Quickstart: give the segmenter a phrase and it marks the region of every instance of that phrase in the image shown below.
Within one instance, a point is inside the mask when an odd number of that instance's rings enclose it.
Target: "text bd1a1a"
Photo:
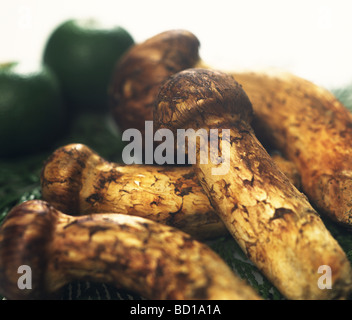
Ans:
[[[200,303],[192,302],[185,302],[175,301],[171,302],[157,301],[150,302],[152,301],[145,302],[136,302],[135,304],[129,305],[128,310],[130,316],[136,315],[142,316],[144,315],[162,318],[169,315],[193,315],[191,316],[200,315],[222,315],[222,307],[219,303],[215,302],[198,302]]]

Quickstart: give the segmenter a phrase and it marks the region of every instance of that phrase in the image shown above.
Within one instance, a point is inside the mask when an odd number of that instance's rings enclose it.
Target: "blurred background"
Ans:
[[[0,61],[4,62],[10,60],[33,61],[40,60],[45,42],[54,28],[63,21],[70,18],[82,18],[93,17],[106,22],[122,26],[128,30],[138,43],[160,32],[174,28],[184,28],[193,32],[201,40],[201,58],[216,68],[229,69],[247,69],[273,67],[287,70],[330,89],[352,83],[352,69],[350,63],[352,55],[352,44],[349,37],[352,29],[352,2],[348,0],[302,0],[290,1],[268,0],[251,0],[247,1],[227,0],[208,1],[190,0],[165,1],[155,0],[142,1],[132,0],[125,1],[113,0],[86,1],[70,0],[51,1],[37,0],[17,0],[7,1],[1,0],[0,9],[0,36],[1,42]]]

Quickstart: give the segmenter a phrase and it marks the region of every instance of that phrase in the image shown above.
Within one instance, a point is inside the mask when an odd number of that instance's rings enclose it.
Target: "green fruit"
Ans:
[[[107,98],[107,93],[108,87],[114,66],[117,61],[130,46],[134,44],[132,36],[124,29],[120,27],[103,28],[96,20],[68,20],[57,27],[50,36],[45,47],[43,57],[44,62],[50,66],[57,74],[62,86],[65,99],[71,110],[83,110],[106,111],[108,107]]]
[[[0,66],[0,157],[4,157],[22,155],[34,153],[49,147],[64,131],[65,115],[59,83],[55,75],[48,67],[44,66],[36,67],[35,70],[27,71],[22,71],[23,65],[19,64],[10,64]]]

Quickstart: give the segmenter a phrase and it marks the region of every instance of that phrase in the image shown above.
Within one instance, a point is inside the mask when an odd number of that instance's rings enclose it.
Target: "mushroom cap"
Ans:
[[[160,89],[159,94],[155,102],[154,111],[154,116],[155,126],[159,128],[167,128],[173,131],[180,128],[201,128],[210,124],[215,125],[222,119],[230,123],[237,121],[242,121],[251,122],[253,115],[252,105],[246,93],[231,75],[219,71],[197,68],[192,68],[180,72],[172,76],[164,82]]]
[[[173,74],[185,69],[193,67],[199,60],[199,49],[200,43],[196,36],[190,32],[185,30],[169,30],[154,36],[139,44],[137,44],[130,48],[116,65],[109,88],[109,102],[111,111],[116,122],[122,131],[131,128],[136,128],[143,132],[146,120],[153,120],[153,111],[154,101],[157,95],[161,83]]]
[[[74,143],[59,148],[53,152],[45,162],[41,172],[41,179],[42,199],[50,201],[58,209],[65,213],[74,215],[79,212],[79,193],[82,187],[82,171],[86,168],[86,164],[89,158],[97,154],[84,144]]]
[[[40,200],[29,200],[14,207],[7,215],[0,229],[0,294],[6,294],[6,299],[45,299],[42,295],[47,264],[47,254],[52,238],[52,233],[58,218],[56,214],[57,212],[52,206],[45,202]],[[22,289],[18,287],[17,282],[21,275],[17,271],[20,266],[29,266],[33,272],[31,275],[31,288]],[[41,270],[44,272],[37,272]]]

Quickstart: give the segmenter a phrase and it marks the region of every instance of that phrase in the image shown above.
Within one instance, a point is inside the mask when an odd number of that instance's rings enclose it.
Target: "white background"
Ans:
[[[251,69],[273,67],[289,71],[330,89],[352,83],[352,68],[350,62],[352,58],[352,0],[297,0],[293,1],[275,0],[212,0],[174,0],[170,1],[150,0],[106,0],[92,1],[62,0],[58,1],[40,0],[0,0],[0,63],[11,60],[28,61],[40,61],[45,41],[54,28],[68,18],[95,18],[124,27],[139,42],[167,29],[180,28],[191,30],[201,41],[201,57],[207,63],[219,69]]]

